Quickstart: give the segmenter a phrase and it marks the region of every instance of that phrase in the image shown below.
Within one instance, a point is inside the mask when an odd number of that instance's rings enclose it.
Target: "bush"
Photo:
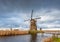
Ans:
[[[33,34],[31,35],[36,34],[37,34],[37,30],[31,30],[30,29],[29,34]]]

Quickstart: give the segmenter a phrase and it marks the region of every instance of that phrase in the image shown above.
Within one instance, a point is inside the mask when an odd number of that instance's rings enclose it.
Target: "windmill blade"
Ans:
[[[41,17],[37,17],[39,18],[33,18],[36,19],[41,19]]]
[[[32,9],[31,15],[31,19],[25,20],[24,19],[24,23],[26,21],[32,20],[33,15],[33,11]]]
[[[32,9],[31,18],[32,20],[33,15],[33,11]]]

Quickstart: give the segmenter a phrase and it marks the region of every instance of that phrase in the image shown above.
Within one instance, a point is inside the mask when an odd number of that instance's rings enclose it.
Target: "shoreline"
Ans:
[[[26,35],[29,34],[29,31],[27,30],[26,31],[22,31],[22,30],[10,30],[10,31],[9,30],[6,30],[4,31],[4,30],[0,30],[0,36],[11,36],[11,35]],[[59,32],[57,30],[41,30],[41,31],[40,30],[34,31],[38,33],[42,33],[42,32],[44,33],[44,32]],[[41,32],[41,31],[43,31]],[[60,31],[59,31],[60,32]]]
[[[11,31],[2,31],[1,29],[0,34],[0,36],[8,36],[19,35],[25,35],[29,34],[28,31],[18,31],[20,30],[16,31],[15,30]]]

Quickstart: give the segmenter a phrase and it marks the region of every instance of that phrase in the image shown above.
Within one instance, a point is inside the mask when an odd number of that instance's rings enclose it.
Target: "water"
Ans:
[[[52,36],[51,34],[44,34],[42,37],[42,34],[39,34],[35,35],[24,35],[14,36],[10,36],[0,37],[0,42],[43,42],[43,40],[44,38]]]

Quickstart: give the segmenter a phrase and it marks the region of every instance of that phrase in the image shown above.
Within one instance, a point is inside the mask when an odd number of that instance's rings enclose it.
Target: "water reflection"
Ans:
[[[31,35],[30,42],[42,42],[42,40],[40,39],[44,38],[44,34],[40,33],[41,34],[37,34]]]
[[[31,37],[30,42],[36,42],[37,40],[37,34],[33,34],[35,35],[31,35]]]

